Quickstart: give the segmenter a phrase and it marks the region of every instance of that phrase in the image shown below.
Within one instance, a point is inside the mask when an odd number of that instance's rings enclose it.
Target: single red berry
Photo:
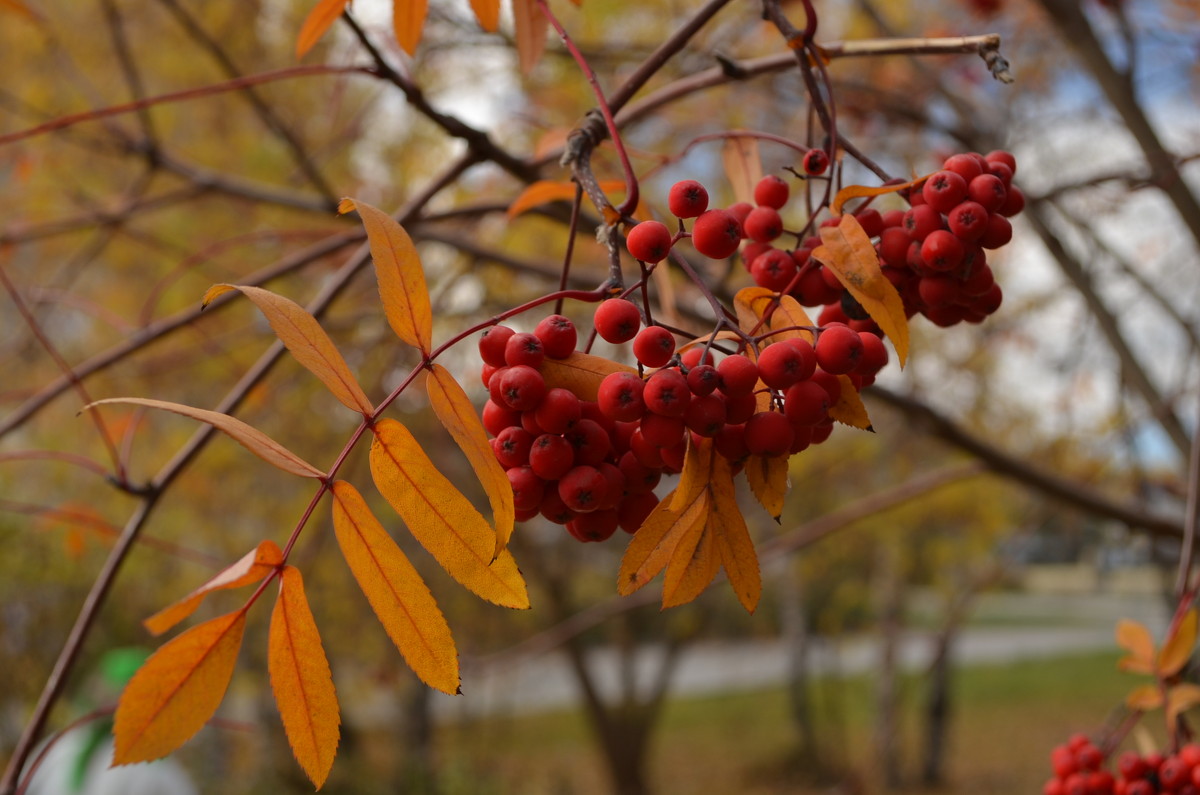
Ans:
[[[907,252],[912,239],[903,227],[889,227],[882,232],[877,247],[881,260],[887,265],[894,267],[904,267],[906,263]]]
[[[639,459],[636,454],[631,451],[623,454],[618,461],[618,467],[624,477],[626,491],[631,494],[650,492],[656,487],[661,477],[661,472],[657,469],[646,466]]]
[[[1086,778],[1086,791],[1088,795],[1113,795],[1115,784],[1115,779],[1111,772],[1104,770],[1096,770],[1088,774]],[[1181,789],[1181,793],[1185,790]]]
[[[874,333],[861,331],[860,336],[863,348],[862,355],[854,372],[863,375],[873,375],[881,370],[888,363],[889,355],[881,337]]]
[[[668,228],[660,222],[652,220],[647,220],[639,223],[630,230],[626,238],[627,249],[634,258],[642,262],[657,263],[664,259],[669,253],[672,243],[672,234]]]
[[[943,228],[943,220],[939,212],[927,204],[915,206],[905,213],[903,221],[903,226],[912,241],[922,241],[932,232]]]
[[[1065,795],[1064,782],[1057,778],[1052,778],[1043,784],[1042,795]]]
[[[692,244],[699,253],[712,259],[723,259],[733,254],[739,246],[742,236],[741,224],[731,213],[725,210],[715,209],[706,211],[697,218],[692,227]]]
[[[1014,172],[1007,164],[999,161],[990,161],[987,165],[986,172],[997,177],[1006,187],[1010,187]]]
[[[918,293],[925,306],[932,309],[940,309],[956,304],[962,294],[961,283],[951,277],[942,275],[931,275],[922,277],[918,285]]]
[[[939,213],[947,213],[967,196],[967,182],[962,176],[955,172],[942,170],[934,174],[927,179],[922,189],[922,194],[927,205]]]
[[[758,361],[759,374],[762,381],[771,389],[784,390],[799,381],[809,378],[815,370],[816,359],[811,345],[804,340],[797,340],[798,344],[791,344],[790,340],[767,345],[762,351]]]
[[[727,395],[744,395],[752,393],[759,379],[758,366],[743,355],[731,355],[723,359],[717,367],[721,382],[719,386],[720,391]]]
[[[597,509],[604,497],[607,489],[607,482],[603,475],[593,466],[581,465],[573,468],[558,481],[558,493],[567,507],[580,513],[586,513]]]
[[[501,368],[485,363],[481,366],[481,380],[482,384],[485,388],[489,386],[490,381],[495,372]]]
[[[529,466],[536,475],[546,481],[554,481],[560,478],[575,465],[575,450],[564,437],[556,434],[544,433],[534,439],[529,454]]]
[[[817,339],[815,350],[817,362],[825,372],[833,374],[843,374],[853,371],[862,355],[862,341],[858,333],[846,326],[830,326],[823,329]]]
[[[709,194],[702,184],[694,180],[682,180],[673,185],[668,194],[668,206],[671,214],[680,219],[695,218],[702,214],[708,208]]]
[[[641,419],[646,410],[644,395],[645,383],[632,372],[615,372],[604,377],[598,390],[597,401],[601,412],[607,417],[615,421],[630,422]]]
[[[717,369],[710,365],[705,364],[694,366],[688,370],[686,378],[689,388],[693,395],[699,397],[711,394],[715,391],[719,383],[719,375]]]
[[[991,174],[981,174],[970,181],[968,185],[968,195],[969,199],[979,204],[990,212],[995,212],[1001,207],[1007,196],[1007,189],[999,178]]]
[[[987,228],[979,242],[982,248],[994,250],[1007,244],[1012,238],[1012,227],[1007,218],[998,214],[993,214],[988,217]]]
[[[536,475],[529,466],[521,466],[507,470],[507,475],[514,492],[514,506],[519,510],[526,510],[535,509],[540,505],[544,492],[544,481]]]
[[[532,333],[522,332],[511,335],[505,345],[505,362],[508,366],[525,365],[535,369],[540,367],[545,357],[544,347],[541,339]]]
[[[542,342],[546,357],[558,359],[564,359],[568,357],[574,352],[577,342],[577,331],[573,322],[568,318],[562,315],[554,314],[542,319],[535,328],[534,333]]]
[[[695,397],[690,401],[683,418],[688,429],[703,437],[713,437],[724,427],[727,414],[726,402],[718,395],[710,394],[700,397]]]
[[[962,282],[961,287],[962,295],[970,297],[978,297],[984,295],[994,283],[994,276],[990,267],[985,261],[976,265]]]
[[[672,417],[682,417],[691,398],[691,392],[687,384],[686,378],[676,367],[657,371],[647,380],[644,390],[643,399],[648,410],[660,415]]]
[[[621,502],[618,508],[618,522],[621,529],[630,534],[635,533],[659,504],[659,499],[651,490],[639,493],[627,495]]]
[[[677,474],[681,472],[683,467],[686,451],[687,442],[686,438],[682,438],[675,446],[659,449],[663,460],[663,469],[665,473],[672,474]]]
[[[1191,781],[1191,768],[1175,755],[1164,760],[1158,769],[1158,778],[1160,787],[1167,791],[1175,791]]]
[[[793,455],[803,451],[811,445],[813,434],[813,426],[799,426],[792,423],[793,437],[792,443],[788,450],[788,455]]]
[[[1103,765],[1105,757],[1103,752],[1093,744],[1084,735],[1084,742],[1073,745],[1079,763],[1082,770],[1089,771],[1096,771]],[[1070,748],[1076,737],[1072,737],[1068,744]]]
[[[659,368],[664,366],[669,362],[675,351],[675,340],[673,335],[666,329],[660,326],[650,326],[641,330],[634,339],[632,349],[635,356],[642,365],[652,368]]]
[[[775,248],[769,243],[751,242],[742,247],[739,254],[747,271],[750,271],[753,262],[760,256]]]
[[[830,418],[814,426],[813,427],[810,444],[815,445],[819,445],[828,439],[832,432],[834,424],[834,420]]]
[[[1073,750],[1066,745],[1060,745],[1053,748],[1050,755],[1051,766],[1055,773],[1059,778],[1064,779],[1080,770],[1078,761]]]
[[[506,428],[514,426],[520,426],[520,413],[489,399],[485,403],[481,413],[482,423],[489,434],[497,436]]]
[[[609,432],[595,421],[586,418],[580,420],[564,433],[564,437],[574,450],[576,464],[581,464],[597,466],[607,458],[612,450],[612,442]]]
[[[641,325],[641,317],[636,305],[625,299],[617,299],[602,301],[595,310],[593,322],[598,335],[608,342],[616,344],[627,342],[635,337]]]
[[[785,394],[784,403],[785,416],[793,426],[813,426],[825,420],[832,404],[828,394],[816,381],[805,380],[792,385]]]
[[[969,154],[961,153],[952,156],[944,161],[943,169],[957,173],[969,183],[976,177],[983,173],[983,168],[980,162]]]
[[[782,292],[789,286],[796,275],[797,269],[794,259],[787,253],[776,249],[772,249],[754,259],[750,269],[751,276],[758,285],[774,292]]]
[[[515,334],[514,330],[506,326],[498,325],[485,330],[480,338],[478,345],[481,359],[486,363],[498,367],[505,367],[505,349],[508,338]]]
[[[1154,795],[1156,791],[1153,785],[1148,781],[1143,779],[1130,783],[1125,790],[1125,795]]]
[[[947,221],[950,232],[962,241],[973,243],[980,241],[988,230],[989,213],[981,204],[968,200],[957,205],[948,213]]]
[[[1003,150],[995,150],[985,155],[984,158],[988,163],[994,163],[998,162],[1007,165],[1014,175],[1017,170],[1017,164],[1015,158],[1010,152]]]
[[[785,415],[779,412],[769,411],[755,413],[745,424],[744,432],[746,445],[750,453],[772,457],[784,455],[788,452],[793,440],[794,432]]]
[[[746,217],[743,226],[746,236],[755,241],[764,243],[770,242],[778,238],[783,233],[783,224],[778,210],[768,206],[757,206]]]
[[[606,479],[608,486],[606,498],[599,510],[616,509],[620,503],[626,492],[624,475],[618,467],[613,463],[606,461],[596,465],[597,468]]]
[[[936,230],[927,236],[921,244],[921,256],[927,267],[937,271],[947,271],[954,270],[962,264],[964,253],[964,247],[959,237],[949,231],[943,230]]]
[[[1002,303],[1003,297],[1002,289],[999,284],[993,282],[990,288],[981,296],[972,302],[972,308],[986,315],[992,314],[998,310]]]
[[[1130,781],[1142,778],[1147,775],[1150,771],[1149,767],[1140,755],[1135,751],[1125,751],[1118,757],[1117,764],[1117,768],[1123,778]]]
[[[520,426],[536,438],[547,431],[537,422],[536,410],[526,410],[521,412],[520,419]]]
[[[736,202],[725,209],[738,223],[741,229],[740,236],[743,240],[746,236],[744,229],[745,222],[750,212],[754,209],[754,205],[747,202]]]
[[[553,484],[544,490],[543,498],[539,506],[539,513],[550,522],[562,525],[574,518],[577,514],[567,507],[558,493],[557,484]]]
[[[757,395],[753,392],[743,394],[723,396],[726,404],[726,423],[740,425],[746,422],[757,410]]]
[[[545,380],[539,371],[527,365],[518,365],[506,369],[500,377],[500,385],[503,401],[508,407],[518,411],[530,411],[538,407],[546,392]]]
[[[802,164],[802,168],[805,173],[810,176],[818,176],[824,174],[829,166],[829,156],[823,149],[811,149],[803,155]]]
[[[496,436],[494,448],[498,462],[507,469],[517,466],[522,466],[529,463],[529,455],[533,441],[533,436],[521,428],[511,426],[506,428]]]
[[[1200,765],[1200,744],[1194,743],[1188,743],[1181,748],[1178,754],[1179,758],[1185,762],[1189,766],[1194,768]]]
[[[582,542],[600,542],[606,540],[613,535],[617,528],[619,520],[617,511],[613,509],[604,509],[580,515],[566,523],[567,530],[573,537]]]
[[[686,371],[702,364],[710,366],[714,365],[714,358],[711,352],[706,353],[703,346],[696,346],[684,351],[681,355],[681,365]]]
[[[882,217],[878,210],[871,208],[866,208],[853,214],[868,237],[873,238],[881,234],[885,227]]]
[[[661,448],[674,447],[683,437],[686,427],[683,417],[670,417],[652,413],[646,415],[641,421],[641,431],[644,439],[655,446]]]
[[[725,424],[714,440],[714,446],[718,453],[728,460],[733,461],[740,461],[750,454],[746,445],[744,433],[744,424]]]
[[[1025,203],[1025,198],[1023,192],[1018,188],[1014,186],[1010,186],[1006,196],[1005,201],[997,211],[998,214],[1005,217],[1012,217],[1018,214],[1024,209]]]
[[[574,393],[567,389],[555,387],[548,390],[541,403],[534,411],[534,417],[538,425],[548,433],[560,434],[564,432],[581,418],[582,411],[579,399]]]
[[[760,206],[770,207],[778,210],[785,206],[788,200],[790,191],[788,183],[776,175],[766,175],[756,185],[753,192],[755,203]]]

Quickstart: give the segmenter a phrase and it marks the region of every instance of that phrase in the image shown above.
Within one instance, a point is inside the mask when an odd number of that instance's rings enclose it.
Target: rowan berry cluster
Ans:
[[[1107,756],[1084,735],[1076,735],[1065,744],[1054,748],[1049,756],[1055,775],[1043,786],[1043,795],[1154,795],[1158,793],[1176,793],[1180,795],[1200,795],[1200,744],[1186,744],[1175,754],[1165,755],[1157,752],[1141,755],[1134,751],[1123,752],[1117,759],[1117,775],[1103,768]]]

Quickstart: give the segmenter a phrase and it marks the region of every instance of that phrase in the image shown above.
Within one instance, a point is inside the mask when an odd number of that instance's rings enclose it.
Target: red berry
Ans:
[[[1168,791],[1175,791],[1191,781],[1191,768],[1175,755],[1165,759],[1158,769],[1159,786]]]
[[[564,359],[568,357],[574,352],[577,342],[577,331],[573,322],[568,318],[562,315],[555,314],[542,319],[535,328],[534,333],[542,342],[546,357],[558,359]]]
[[[655,446],[661,448],[670,448],[677,444],[682,439],[686,427],[682,417],[670,417],[651,413],[642,418],[640,427],[644,439]]]
[[[660,472],[656,469],[645,466],[632,451],[624,454],[619,459],[618,466],[624,478],[626,491],[631,494],[643,493],[652,491],[658,483],[661,477]]]
[[[658,504],[660,499],[651,491],[646,491],[641,493],[627,495],[621,502],[618,508],[618,519],[619,527],[628,533],[635,533]]]
[[[944,162],[943,169],[957,173],[969,183],[973,179],[983,173],[983,168],[979,161],[969,154],[963,153],[953,155]]]
[[[520,413],[489,399],[485,403],[481,413],[481,418],[484,426],[488,433],[494,436],[498,436],[506,428],[520,425]]]
[[[757,205],[780,209],[787,203],[789,196],[789,187],[787,182],[775,175],[766,175],[756,185],[754,189],[754,200]]]
[[[825,173],[829,165],[829,156],[824,150],[818,149],[810,149],[804,156],[802,160],[802,167],[805,173],[811,176],[818,176]]]
[[[703,437],[713,437],[724,427],[727,414],[726,402],[718,395],[710,394],[702,397],[693,397],[688,406],[683,418],[688,429]]]
[[[655,368],[663,367],[669,362],[675,351],[675,343],[674,336],[666,329],[660,326],[650,326],[641,330],[634,339],[632,347],[633,352],[638,361],[646,367]]]
[[[647,220],[639,223],[630,230],[626,238],[627,249],[634,258],[642,262],[656,263],[664,259],[669,253],[672,243],[672,234],[668,228],[660,222],[652,220]]]
[[[1012,240],[1012,227],[1010,222],[1004,217],[998,214],[993,214],[988,217],[987,227],[979,243],[982,248],[989,249],[998,249]]]
[[[644,382],[631,372],[616,372],[608,375],[602,380],[597,397],[600,410],[605,416],[615,421],[630,422],[640,419],[644,414],[646,409],[644,399]]]
[[[757,396],[753,391],[745,394],[733,395],[724,395],[726,406],[726,423],[738,425],[745,423],[757,410]]]
[[[698,217],[708,208],[709,196],[707,191],[702,184],[694,180],[682,180],[673,185],[668,194],[668,206],[671,213],[676,217],[682,219]]]
[[[681,364],[684,369],[688,370],[702,364],[712,366],[715,361],[711,352],[705,353],[704,346],[696,346],[684,351],[681,355]]]
[[[1065,791],[1061,780],[1057,778],[1052,778],[1043,785],[1042,795],[1065,795]]]
[[[926,204],[939,213],[947,213],[967,196],[967,182],[962,176],[955,172],[942,170],[929,177],[924,184],[922,191]]]
[[[1078,761],[1083,770],[1092,771],[1098,770],[1102,765],[1104,761],[1104,753],[1094,745],[1084,736],[1084,742],[1072,746],[1071,744],[1076,738],[1072,737],[1068,744],[1070,747],[1074,747]]]
[[[719,383],[719,375],[717,369],[710,365],[705,364],[694,366],[688,370],[686,377],[689,389],[695,397],[708,395],[715,391]]]
[[[873,208],[867,208],[854,214],[860,225],[867,236],[873,238],[879,236],[882,232],[884,228],[884,223],[881,214]]]
[[[562,388],[551,388],[547,392],[541,403],[534,411],[534,417],[538,425],[548,433],[560,434],[564,432],[581,418],[582,411],[579,399],[573,392]]]
[[[496,436],[494,447],[497,459],[506,469],[529,464],[529,455],[533,441],[533,436],[521,428],[511,426],[506,428]]]
[[[971,200],[978,203],[991,213],[997,210],[1003,203],[1007,195],[1007,189],[999,178],[991,174],[981,174],[970,181],[968,185],[968,195]]]
[[[714,440],[714,445],[718,453],[727,459],[733,461],[739,461],[749,455],[749,450],[746,445],[744,434],[744,425],[740,424],[734,425],[726,424],[717,435]]]
[[[781,456],[788,452],[793,440],[794,432],[786,417],[782,413],[770,411],[755,413],[745,424],[745,440],[748,450],[753,454],[768,456]]]
[[[929,309],[942,309],[957,303],[962,293],[961,288],[961,283],[948,276],[933,275],[922,277],[918,285],[918,293],[922,301]]]
[[[903,227],[908,233],[911,240],[922,241],[932,232],[943,228],[943,221],[939,212],[928,205],[917,205],[906,212],[903,221]]]
[[[644,390],[643,397],[646,407],[650,411],[663,416],[682,417],[691,398],[691,392],[683,375],[678,369],[672,368],[658,371],[647,380]]]
[[[593,322],[598,335],[608,342],[616,344],[627,342],[635,337],[641,325],[640,313],[633,303],[625,299],[612,299],[601,302],[595,311]]]
[[[505,349],[508,338],[515,334],[514,330],[506,326],[498,325],[485,330],[478,343],[480,356],[485,363],[498,367],[505,367]]]
[[[559,495],[556,485],[545,489],[542,501],[539,505],[539,511],[543,517],[556,524],[564,524],[575,517],[576,513],[567,507]]]
[[[809,378],[815,369],[816,359],[811,346],[806,341],[801,345],[792,345],[786,341],[769,345],[763,349],[758,361],[759,374],[762,381],[770,388],[780,390],[786,389],[796,382]]]
[[[864,375],[873,375],[881,370],[888,362],[889,354],[880,336],[870,332],[862,332],[860,336],[863,347],[862,356],[855,370],[856,373]]]
[[[812,426],[824,421],[828,415],[828,410],[832,404],[828,393],[816,381],[806,380],[795,384],[786,391],[784,401],[785,415],[793,426]]]
[[[544,347],[541,339],[534,334],[526,332],[513,334],[507,341],[505,348],[505,362],[508,366],[525,365],[534,368],[539,368],[545,357]]]
[[[509,469],[506,473],[514,493],[514,505],[517,510],[528,510],[538,508],[542,500],[544,492],[544,481],[537,476],[529,466],[522,466]]]
[[[782,220],[778,211],[771,206],[757,206],[747,216],[743,224],[743,228],[747,237],[755,241],[764,243],[773,241],[781,235],[783,231]]]
[[[983,238],[988,229],[989,212],[980,204],[969,200],[960,203],[953,208],[948,215],[947,221],[950,232],[964,242],[977,242]]]
[[[723,259],[733,254],[737,249],[742,238],[742,230],[740,222],[727,210],[714,209],[706,211],[697,218],[692,227],[692,244],[700,254],[713,259]]]
[[[1025,198],[1023,192],[1018,188],[1011,186],[1008,190],[1005,201],[997,211],[998,214],[1005,217],[1012,217],[1018,214],[1024,209],[1025,203]]]
[[[607,430],[596,421],[584,418],[580,420],[564,433],[564,437],[574,450],[576,463],[597,466],[607,458],[612,449],[612,443],[611,438]]]
[[[605,461],[595,466],[605,478],[608,485],[608,492],[605,500],[599,510],[616,509],[625,494],[625,477],[618,467],[613,463]]]
[[[950,231],[942,230],[936,230],[927,236],[921,246],[921,257],[928,268],[938,271],[948,271],[956,269],[962,263],[964,255],[964,248],[960,239]]]
[[[1123,778],[1127,780],[1134,780],[1142,778],[1150,772],[1149,767],[1139,754],[1134,751],[1125,751],[1118,757],[1117,768]]]
[[[988,163],[1004,163],[1015,175],[1017,168],[1015,157],[1010,152],[1003,150],[995,150],[985,155],[984,158]]]
[[[603,475],[593,466],[581,465],[573,468],[558,481],[558,492],[566,506],[572,510],[582,513],[595,511],[606,495],[607,482]]]
[[[518,411],[530,411],[538,407],[546,392],[545,382],[541,372],[525,364],[507,368],[500,377],[500,385],[503,401],[509,407]]]
[[[772,249],[754,259],[750,269],[750,273],[756,284],[774,292],[782,292],[790,285],[797,272],[796,263],[790,255],[777,249]]]
[[[1064,779],[1075,773],[1079,770],[1079,763],[1072,749],[1065,745],[1060,745],[1052,749],[1050,756],[1051,765],[1056,775],[1060,778]]]
[[[903,227],[891,227],[886,229],[881,233],[878,248],[880,257],[886,265],[894,267],[904,267],[906,263],[907,252],[912,239]]]
[[[862,355],[862,342],[859,334],[847,326],[831,326],[823,329],[817,339],[815,350],[817,362],[825,372],[833,374],[843,374],[853,371]]]
[[[746,395],[752,393],[757,384],[759,376],[757,365],[744,356],[738,355],[731,355],[722,360],[717,367],[721,382],[719,388],[725,395]]]
[[[560,435],[546,433],[540,435],[533,441],[529,454],[529,465],[534,474],[546,481],[554,481],[560,478],[575,465],[575,451],[569,442]]]
[[[617,511],[612,509],[606,509],[580,515],[566,523],[567,530],[573,537],[582,542],[601,542],[611,537],[617,528],[619,520]]]

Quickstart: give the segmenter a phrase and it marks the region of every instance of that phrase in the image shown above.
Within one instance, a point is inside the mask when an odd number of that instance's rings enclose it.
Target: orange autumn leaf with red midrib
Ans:
[[[236,562],[223,570],[182,599],[144,620],[143,624],[154,635],[162,634],[192,614],[209,594],[216,590],[231,589],[259,582],[283,563],[283,553],[275,542],[266,539]]]

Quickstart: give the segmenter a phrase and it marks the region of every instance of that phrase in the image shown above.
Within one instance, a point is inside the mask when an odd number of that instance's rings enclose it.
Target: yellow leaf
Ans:
[[[815,326],[799,302],[789,295],[780,295],[762,287],[753,286],[740,289],[734,296],[734,305],[738,318],[740,329],[749,334],[759,334],[763,332],[761,320],[771,309],[769,325],[772,330],[788,329],[772,336],[773,339],[803,338],[811,343],[815,337],[810,330],[795,328],[805,326]]]
[[[539,10],[535,0],[513,0],[514,27],[519,66],[522,74],[528,74],[542,57],[546,44],[546,36],[550,23]]]
[[[781,515],[788,486],[788,474],[787,457],[781,456],[771,457],[752,455],[745,461],[745,473],[752,492],[758,501],[778,523]]]
[[[554,359],[547,357],[543,362],[540,369],[547,388],[564,388],[575,393],[581,400],[596,401],[599,387],[604,377],[613,372],[623,372],[638,373],[635,368],[612,361],[606,358],[583,353],[576,351],[565,359]]]
[[[217,574],[187,596],[145,620],[143,624],[153,635],[161,635],[192,614],[208,594],[217,590],[237,588],[260,581],[283,563],[283,553],[273,541],[265,540],[237,561]]]
[[[1168,726],[1174,726],[1179,715],[1190,708],[1200,704],[1200,686],[1190,683],[1180,683],[1170,688],[1167,697],[1167,722]]]
[[[349,0],[320,0],[307,16],[298,35],[296,45],[296,59],[303,57],[327,31],[342,14]]]
[[[159,648],[133,676],[121,696],[114,719],[114,766],[158,759],[174,751],[199,731],[219,706],[232,675],[245,627],[245,608],[193,627]]]
[[[568,181],[541,180],[530,184],[513,201],[507,211],[507,217],[511,219],[535,207],[555,201],[573,201],[576,193],[576,183]],[[605,194],[624,190],[626,183],[622,180],[602,180],[597,183]]]
[[[351,409],[366,415],[373,414],[374,408],[336,347],[314,316],[297,303],[258,286],[214,285],[206,294],[202,304],[206,305],[217,296],[231,289],[239,290],[259,308],[267,319],[272,329],[298,362],[316,376],[338,400]]]
[[[393,17],[394,35],[401,48],[410,55],[414,54],[421,37],[428,8],[428,0],[393,0]]]
[[[430,401],[436,415],[466,456],[485,491],[491,505],[495,527],[495,548],[493,558],[505,548],[512,534],[515,514],[513,489],[489,442],[487,432],[463,389],[445,368],[433,363],[426,385]]]
[[[679,483],[672,499],[672,508],[679,511],[693,502],[709,486],[713,463],[713,444],[710,439],[702,438],[697,444],[693,440],[697,437],[689,437]]]
[[[428,355],[432,347],[432,312],[422,264],[412,240],[403,228],[389,215],[371,205],[345,197],[339,204],[339,213],[357,210],[366,230],[385,314],[392,329],[401,340]]]
[[[892,342],[902,367],[906,363],[909,341],[908,323],[902,300],[894,285],[883,275],[876,250],[854,215],[844,215],[836,227],[821,227],[820,232],[822,245],[813,250],[812,256],[829,268]]]
[[[1173,625],[1171,633],[1164,643],[1158,658],[1158,670],[1160,675],[1164,677],[1173,676],[1181,670],[1190,658],[1197,639],[1197,610],[1193,607],[1187,610],[1177,623]]]
[[[482,29],[488,32],[496,32],[498,28],[500,12],[500,4],[499,0],[470,0],[470,5]]]
[[[713,529],[714,519],[710,514],[706,521],[696,523],[680,541],[676,547],[668,564],[664,577],[662,609],[688,604],[698,597],[712,581],[720,567],[720,560],[713,541]]]
[[[751,286],[740,289],[734,296],[734,306],[738,321],[739,328],[747,334],[757,334],[761,332],[763,314],[777,295],[766,288],[757,286]]]
[[[530,605],[525,583],[510,552],[506,550],[493,559],[497,536],[485,519],[433,464],[407,428],[393,420],[383,420],[374,427],[375,438],[370,453],[370,467],[376,487],[402,518],[412,534],[452,577],[485,600],[507,607],[526,609]]]
[[[728,137],[722,145],[722,162],[737,201],[754,204],[754,188],[763,176],[760,153],[757,139],[749,137]]]
[[[737,502],[731,466],[727,460],[718,455],[713,459],[710,491],[712,495],[713,539],[719,560],[739,601],[749,613],[753,613],[761,596],[762,584],[757,554]]]
[[[358,491],[348,483],[339,480],[332,486],[334,529],[344,558],[381,624],[414,673],[429,686],[449,694],[457,694],[460,682],[457,651],[451,631],[433,596],[415,568],[375,517]]]
[[[841,386],[839,399],[829,410],[829,416],[835,420],[849,426],[864,430],[874,431],[864,403],[847,375],[839,375],[838,379]]]
[[[1128,619],[1121,619],[1117,624],[1115,632],[1116,643],[1131,653],[1118,662],[1118,669],[1137,673],[1150,674],[1154,672],[1154,644],[1149,630],[1141,623]]]
[[[278,597],[271,618],[268,640],[268,669],[272,688],[288,740],[297,761],[318,790],[323,785],[332,766],[339,742],[340,711],[330,669],[314,618],[305,595],[302,578],[298,569],[287,565],[282,572]]]
[[[284,471],[304,477],[323,478],[324,473],[257,429],[229,415],[170,402],[139,398],[111,398],[94,402],[83,408],[87,410],[99,405],[116,403],[140,405],[176,413],[208,424],[225,433],[258,457]]]
[[[1163,702],[1161,689],[1156,685],[1144,685],[1136,688],[1126,696],[1125,703],[1130,709],[1141,711],[1148,711],[1158,708]]]
[[[779,339],[800,338],[812,343],[815,338],[812,330],[796,327],[812,327],[816,325],[809,317],[803,308],[796,299],[789,295],[782,295],[779,299],[779,304],[771,316],[770,323],[772,330],[779,330],[771,339]]]
[[[706,488],[679,511],[673,510],[672,505],[679,492],[673,492],[662,500],[633,536],[623,556],[618,577],[618,594],[628,595],[641,588],[658,574],[668,563],[679,542],[692,528],[705,522],[708,502]]]
[[[681,353],[692,348],[706,345],[709,341],[714,339],[718,341],[723,340],[740,341],[743,337],[732,331],[725,329],[714,334],[710,333],[688,341],[678,346],[677,352]]]
[[[847,186],[838,191],[833,200],[830,209],[833,215],[837,216],[842,214],[845,203],[855,198],[877,196],[901,191],[924,182],[931,175],[926,175],[906,183],[876,187],[869,187],[858,185]]]

